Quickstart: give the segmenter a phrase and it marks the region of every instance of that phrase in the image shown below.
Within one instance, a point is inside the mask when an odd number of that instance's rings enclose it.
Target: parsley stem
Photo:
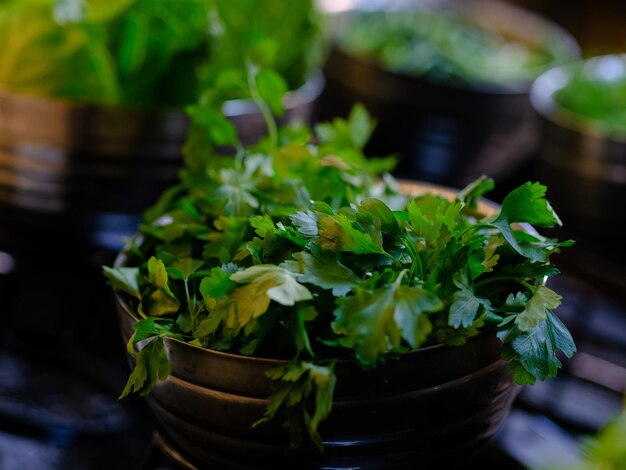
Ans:
[[[245,148],[241,143],[239,140],[235,145],[236,153],[235,157],[236,159],[237,170],[240,171],[243,167],[243,160],[245,156]]]
[[[423,264],[418,252],[416,250],[413,257],[413,261],[411,269],[411,274],[410,278],[413,279],[415,276],[415,270],[419,270],[419,279],[422,280],[424,279],[424,275]]]
[[[485,285],[489,284],[493,282],[504,281],[514,281],[526,287],[530,290],[532,290],[529,284],[522,280],[518,277],[514,276],[495,276],[479,281],[475,283],[475,289]]]
[[[278,148],[278,134],[277,123],[266,101],[262,97],[259,92],[256,82],[257,68],[250,62],[248,62],[248,83],[252,99],[258,107],[262,115],[267,127],[268,133],[272,148]]]
[[[408,271],[407,269],[403,269],[398,275],[395,281],[394,282],[394,289],[397,289],[401,283],[405,275]],[[409,280],[410,282],[410,277]]]
[[[402,242],[409,252],[411,257],[412,263],[409,275],[410,280],[415,278],[416,270],[420,269],[419,270],[419,279],[423,280],[424,276],[424,272],[423,265],[421,258],[418,251],[415,247],[413,242],[409,237],[403,236],[402,238]]]
[[[481,223],[479,224],[471,225],[461,232],[457,238],[460,239],[466,235],[469,232],[476,229],[483,229],[496,228],[493,224],[485,223]]]
[[[195,299],[194,297],[194,301],[192,306],[191,298],[188,285],[188,280],[186,277],[184,280],[184,284],[186,296],[187,301],[188,309],[192,323],[192,329],[195,329]]]

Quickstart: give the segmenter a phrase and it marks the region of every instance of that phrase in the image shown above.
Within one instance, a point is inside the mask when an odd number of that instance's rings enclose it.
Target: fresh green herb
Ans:
[[[167,336],[178,339],[183,339],[183,335],[173,331],[174,323],[170,320],[163,320],[148,318],[136,323],[132,326],[136,330],[129,342],[128,353],[135,357],[136,365],[120,397],[124,397],[131,393],[138,393],[142,396],[146,395],[156,384],[158,380],[164,380],[169,376],[171,369],[163,338]],[[147,341],[136,356],[134,350],[130,345]]]
[[[321,24],[312,0],[300,0],[296,2],[243,0],[235,2],[224,0],[5,0],[0,3],[0,89],[93,104],[153,107],[181,106],[198,102],[206,94],[214,94],[217,88],[224,94],[223,99],[248,97],[248,87],[239,85],[241,64],[248,59],[264,71],[257,77],[261,96],[276,108],[266,90],[278,87],[296,88],[303,84],[311,70],[319,64],[322,52],[319,36]],[[279,70],[286,80],[276,74],[272,70]]]
[[[339,47],[350,54],[373,59],[389,70],[413,76],[425,76],[435,81],[470,83],[500,83],[533,79],[552,64],[570,58],[570,54],[558,38],[545,38],[541,47],[535,47],[507,38],[495,30],[476,23],[460,14],[450,10],[392,10],[388,11],[356,12],[349,14],[335,35]]]
[[[617,415],[602,428],[597,434],[584,437],[581,441],[579,445],[580,452],[582,457],[581,462],[575,465],[570,465],[567,469],[576,470],[620,470],[626,468],[626,406],[621,414]],[[552,470],[566,470],[562,466],[554,465],[550,465],[546,467]]]
[[[323,446],[318,430],[318,426],[329,414],[332,408],[332,402],[336,378],[333,371],[334,364],[332,363],[328,366],[317,365],[309,362],[300,362],[270,370],[268,375],[276,386],[276,390],[270,397],[270,401],[264,417],[255,423],[253,427],[260,425],[274,418],[282,412],[287,414],[286,425],[290,428],[293,447],[298,447],[302,440],[301,428],[307,428],[314,444],[321,450]],[[308,410],[308,399],[312,394],[314,398],[313,412]]]
[[[615,469],[626,468],[626,411],[602,429],[601,433],[594,439],[589,439],[585,442],[584,451],[587,456],[588,464],[580,467],[582,469]]]

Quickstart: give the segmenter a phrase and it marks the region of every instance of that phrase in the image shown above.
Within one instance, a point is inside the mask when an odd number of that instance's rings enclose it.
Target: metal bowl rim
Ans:
[[[370,395],[337,397],[333,398],[333,404],[339,408],[349,408],[355,403],[362,404],[366,403],[374,406],[388,401],[391,395],[396,400],[411,400],[417,397],[434,394],[443,391],[454,390],[467,383],[483,377],[507,366],[509,360],[497,359],[489,363],[462,375],[453,377],[431,385],[399,392],[379,393],[374,393]],[[262,398],[230,392],[208,387],[177,376],[174,372],[164,380],[169,381],[171,385],[177,388],[188,390],[195,394],[205,396],[209,395],[213,401],[236,401],[247,406],[266,406],[270,398]],[[158,396],[152,395],[151,398],[162,407],[166,407],[167,401]],[[284,361],[280,364],[288,364],[290,361]],[[236,356],[239,360],[242,356]]]

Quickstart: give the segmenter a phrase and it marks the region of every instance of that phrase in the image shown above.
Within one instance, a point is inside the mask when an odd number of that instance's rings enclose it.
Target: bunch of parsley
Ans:
[[[134,355],[133,343],[144,342],[122,397],[132,392],[144,395],[171,372],[163,339],[170,337],[214,350],[289,360],[288,365],[271,371],[274,387],[266,414],[259,423],[279,417],[288,419],[294,446],[300,443],[304,431],[321,448],[318,426],[331,411],[335,377],[332,366],[337,358],[351,357],[364,367],[374,367],[411,350],[430,344],[460,345],[483,329],[493,329],[505,345],[503,354],[517,383],[528,384],[554,376],[561,365],[556,353],[560,350],[568,357],[576,351],[571,336],[553,312],[562,298],[543,284],[545,278],[558,272],[548,258],[563,244],[518,227],[520,222],[546,228],[561,223],[545,198],[545,186],[529,182],[509,193],[497,214],[485,218],[476,211],[477,201],[494,183],[483,177],[450,200],[430,193],[411,198],[399,193],[392,177],[382,175],[394,165],[389,159],[365,159],[361,151],[374,126],[364,109],[356,107],[348,119],[317,125],[315,138],[306,127],[281,127],[253,148],[243,149],[226,121],[215,127],[197,125],[186,148],[187,164],[179,185],[170,188],[146,214],[137,239],[129,244],[126,266],[104,270],[115,291],[124,295],[139,318],[128,350]],[[227,143],[238,149],[235,157],[221,156],[216,149]],[[251,82],[259,90],[255,68],[250,68]],[[271,101],[277,99],[270,86],[263,94]]]

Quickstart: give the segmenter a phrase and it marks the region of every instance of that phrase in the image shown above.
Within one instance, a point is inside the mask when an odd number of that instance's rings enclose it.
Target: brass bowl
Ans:
[[[230,469],[303,468],[364,469],[411,468],[415,466],[449,463],[470,453],[493,435],[506,417],[517,390],[500,356],[502,346],[492,329],[471,338],[464,346],[454,347],[439,345],[418,349],[373,370],[362,370],[353,359],[339,360],[336,366],[337,384],[332,412],[321,428],[325,448],[323,453],[306,446],[296,450],[290,449],[287,431],[275,422],[251,430],[251,424],[263,416],[270,391],[270,382],[266,375],[268,369],[287,364],[284,360],[251,357],[209,350],[166,337],[165,342],[173,373],[164,381],[159,382],[147,399],[160,424],[163,437],[168,444],[162,448],[180,462],[182,454],[202,468]],[[118,294],[116,300],[123,341],[127,342],[133,333],[132,324],[137,320],[122,296]],[[403,191],[412,194],[426,191],[450,194],[445,188],[402,182]],[[491,214],[497,206],[484,202],[478,210]],[[127,258],[123,252],[116,261],[116,266],[123,266]]]

